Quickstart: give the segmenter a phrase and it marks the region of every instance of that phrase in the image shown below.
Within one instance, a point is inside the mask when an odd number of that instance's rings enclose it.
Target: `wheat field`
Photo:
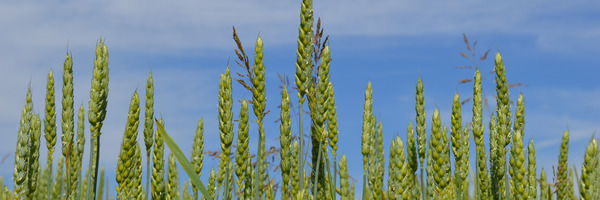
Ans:
[[[406,121],[406,132],[397,133],[390,141],[389,134],[384,137],[382,121],[374,108],[374,93],[381,92],[369,82],[364,83],[364,98],[363,111],[360,135],[345,135],[339,132],[337,107],[334,88],[345,87],[331,82],[332,51],[319,19],[314,19],[313,0],[303,0],[301,4],[296,53],[295,71],[290,85],[284,80],[280,91],[266,91],[265,58],[263,39],[258,35],[253,47],[244,46],[234,26],[235,56],[218,77],[218,115],[198,119],[193,137],[188,138],[193,144],[191,149],[182,149],[173,139],[169,126],[155,110],[154,84],[151,70],[138,88],[132,88],[121,144],[101,144],[103,123],[107,114],[110,78],[109,50],[103,38],[97,41],[87,110],[73,100],[75,95],[73,87],[73,58],[70,52],[66,53],[62,73],[62,85],[55,85],[55,72],[50,70],[46,79],[45,96],[41,112],[36,111],[32,98],[34,94],[29,85],[20,117],[15,153],[13,177],[0,177],[0,199],[283,199],[549,199],[600,199],[600,154],[598,142],[593,136],[578,152],[569,152],[570,131],[563,132],[556,169],[540,169],[536,164],[535,141],[524,138],[527,93],[520,93],[517,99],[510,99],[511,86],[501,54],[488,51],[481,56],[461,54],[464,58],[479,61],[494,59],[493,80],[483,78],[479,67],[475,67],[472,77],[463,81],[473,86],[470,94],[455,94],[446,100],[451,103],[449,121],[442,121],[442,112],[438,108],[426,113],[426,89],[421,76],[415,77],[414,94],[414,121]],[[337,143],[347,137],[360,138],[362,160],[349,160]],[[270,148],[266,145],[265,116],[269,113],[278,117],[278,146]],[[103,166],[98,159],[102,148],[118,147],[117,166]],[[218,125],[218,141],[205,141],[204,118],[215,118]],[[487,100],[482,91],[484,80],[495,84],[495,105],[490,105],[491,116],[486,116]],[[117,185],[109,186],[104,170],[109,167],[114,168]],[[267,110],[267,93],[277,93],[280,99],[268,99],[280,105],[276,109]],[[354,181],[361,174],[349,174],[348,165],[362,165],[362,182]],[[569,154],[584,157],[583,163],[569,166]],[[219,143],[219,151],[205,150],[205,143]],[[248,93],[247,99],[234,99],[234,93]],[[218,166],[203,165],[210,158],[218,160]],[[47,161],[40,161],[40,149],[48,152]],[[472,47],[465,34],[464,41],[470,52]],[[88,163],[83,163],[84,151],[89,153]],[[473,101],[473,107],[463,106],[465,101]],[[210,174],[201,174],[204,167],[210,168]],[[241,86],[244,91],[233,90],[234,85]],[[249,137],[256,138],[257,143],[250,143]],[[14,183],[12,188],[7,186],[8,180]],[[55,91],[62,91],[58,100]],[[58,102],[62,110],[56,110]],[[88,138],[84,133],[89,130]]]

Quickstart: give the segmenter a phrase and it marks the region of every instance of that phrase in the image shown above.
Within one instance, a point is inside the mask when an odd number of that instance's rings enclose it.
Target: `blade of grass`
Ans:
[[[192,166],[177,144],[175,142],[168,134],[161,123],[159,123],[157,119],[155,119],[159,134],[164,140],[166,144],[174,155],[177,160],[181,165],[184,170],[188,175],[192,182],[198,186],[200,191],[207,200],[213,200],[207,191],[205,186],[195,172]]]

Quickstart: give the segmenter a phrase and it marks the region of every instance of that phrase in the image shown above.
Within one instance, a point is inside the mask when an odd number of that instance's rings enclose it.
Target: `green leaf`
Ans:
[[[174,155],[177,160],[187,174],[190,178],[193,183],[198,186],[199,189],[203,196],[208,200],[212,200],[212,199],[207,190],[205,186],[201,181],[199,177],[195,172],[192,166],[177,144],[175,142],[168,134],[165,130],[163,125],[159,121],[155,119],[159,135],[161,136],[166,144]]]

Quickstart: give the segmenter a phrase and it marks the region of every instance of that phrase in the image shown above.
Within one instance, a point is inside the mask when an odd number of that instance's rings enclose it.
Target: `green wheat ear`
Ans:
[[[536,157],[533,139],[531,139],[528,146],[528,164],[527,171],[528,185],[529,199],[537,199],[537,174]]]
[[[290,107],[289,96],[287,91],[287,87],[284,85],[282,92],[281,102],[280,123],[280,148],[281,164],[280,162],[282,177],[282,186],[281,191],[282,199],[289,199],[289,185],[291,162],[292,162],[291,157],[291,128]]]
[[[55,181],[53,185],[52,195],[52,199],[62,199],[62,194],[61,192],[64,187],[63,183],[63,179],[64,161],[64,157],[60,155],[58,163],[56,176]]]
[[[198,121],[196,130],[194,136],[192,148],[191,159],[191,163],[194,169],[194,171],[198,176],[199,178],[201,175],[201,171],[203,167],[204,149],[204,125],[203,120],[201,117]],[[194,195],[194,199],[197,200],[198,198],[198,186],[193,182],[192,181],[192,186]]]
[[[227,67],[225,73],[220,75],[218,100],[219,102],[218,107],[219,129],[220,133],[221,149],[221,154],[219,162],[219,168],[217,178],[218,187],[217,191],[220,191],[221,185],[225,176],[225,168],[229,165],[230,149],[231,144],[233,140],[232,107],[232,87],[229,67]]]
[[[543,167],[542,168],[540,174],[539,182],[540,194],[540,200],[546,200],[551,199],[545,191],[548,186],[549,188],[549,184],[547,182],[546,173]]]
[[[172,152],[169,156],[168,161],[168,193],[169,199],[175,200],[179,200],[180,195],[179,186],[179,177],[176,160]]]
[[[478,173],[477,171],[479,180],[475,180],[475,184],[479,189],[479,197],[484,200],[490,199],[490,194],[489,175],[487,165],[485,144],[483,138],[484,125],[483,124],[483,102],[481,84],[481,75],[478,67],[475,72],[474,78],[473,95],[473,108],[472,125],[474,140],[476,147],[476,162]]]
[[[71,173],[71,185],[71,189],[74,193],[78,193],[79,184],[80,180],[79,181],[82,167],[82,162],[84,150],[85,140],[85,112],[82,104],[78,112],[78,119],[77,126],[78,124],[77,133],[77,137],[76,144],[74,143],[72,148],[72,152]]]
[[[367,167],[369,164],[369,160],[371,149],[371,139],[373,134],[371,129],[373,125],[372,118],[373,118],[372,109],[372,92],[371,83],[369,80],[367,87],[365,91],[365,98],[363,119],[361,147],[361,151],[363,155],[363,199],[368,196],[367,191],[369,187],[368,179],[367,174]]]
[[[349,180],[347,164],[347,160],[345,155],[342,155],[340,161],[339,160],[340,176],[340,198],[343,200],[348,200],[350,199],[350,195]]]
[[[31,124],[29,143],[29,157],[27,185],[28,189],[27,194],[27,198],[31,199],[35,198],[36,194],[35,193],[38,186],[37,184],[40,171],[39,156],[39,151],[41,131],[41,120],[39,114],[35,114],[32,119]]]
[[[101,129],[103,125],[103,122],[106,116],[107,100],[109,88],[108,89],[109,79],[108,56],[107,46],[105,45],[103,40],[100,39],[96,47],[96,57],[94,61],[93,76],[91,81],[91,85],[88,116],[88,120],[90,124],[90,130],[91,134],[90,139],[91,144],[90,159],[90,169],[91,169],[88,186],[91,192],[88,192],[88,198],[90,198],[90,193],[93,195],[92,198],[96,199],[96,189],[99,160],[99,154]]]
[[[140,110],[139,105],[139,97],[137,91],[133,93],[130,103],[129,110],[121,148],[118,159],[116,180],[118,184],[117,191],[119,197],[124,198],[130,198],[133,193],[135,188],[132,188],[134,177],[134,161],[136,151],[135,147],[137,143],[137,139],[139,120],[139,114]]]
[[[568,171],[569,167],[568,166],[568,159],[569,137],[569,132],[564,130],[560,148],[560,152],[558,160],[557,175],[557,186],[556,184],[557,189],[556,194],[557,192],[557,199],[566,199],[569,192],[567,187]]]
[[[166,198],[165,188],[166,184],[164,178],[164,142],[163,138],[159,135],[159,131],[155,131],[155,139],[154,143],[153,156],[152,163],[153,161],[152,178],[151,182],[152,186],[152,199],[162,199]],[[161,119],[158,123],[164,124]]]
[[[240,113],[238,122],[238,136],[236,156],[236,164],[235,173],[238,178],[237,182],[238,188],[238,193],[240,193],[246,189],[244,186],[243,181],[247,182],[251,180],[245,179],[245,174],[248,168],[252,168],[248,161],[250,159],[249,154],[249,139],[248,130],[249,132],[248,125],[249,122],[248,117],[249,117],[247,100],[243,99],[241,103],[240,109]],[[281,158],[284,159],[283,155]]]
[[[152,153],[151,149],[154,141],[153,137],[154,113],[154,86],[153,81],[152,72],[150,72],[147,81],[146,85],[145,106],[144,127],[143,131],[144,135],[144,142],[146,150],[147,161],[146,164],[147,168],[146,175],[146,192],[150,192],[150,186],[149,182],[151,178],[151,153]],[[148,198],[148,194],[143,197]]]
[[[599,155],[598,144],[596,139],[592,139],[589,143],[586,149],[585,153],[584,162],[582,166],[580,185],[579,189],[580,191],[580,198],[587,200],[595,199],[599,194],[598,188],[600,183],[596,179],[598,175],[599,161]]]
[[[27,183],[29,156],[29,141],[32,127],[31,127],[34,114],[33,113],[33,107],[31,90],[31,86],[29,86],[27,91],[26,98],[26,102],[21,114],[20,125],[18,132],[18,136],[15,155],[15,159],[13,179],[15,181],[14,186],[14,191],[17,197],[20,198],[24,196],[27,189]]]

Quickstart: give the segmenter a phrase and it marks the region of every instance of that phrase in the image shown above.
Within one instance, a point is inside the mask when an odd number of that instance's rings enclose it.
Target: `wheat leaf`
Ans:
[[[165,143],[169,148],[179,163],[195,185],[197,185],[200,191],[207,200],[213,200],[207,191],[205,185],[201,181],[198,176],[195,172],[192,166],[177,144],[175,142],[167,133],[164,128],[164,126],[155,119],[159,134],[163,138]]]

